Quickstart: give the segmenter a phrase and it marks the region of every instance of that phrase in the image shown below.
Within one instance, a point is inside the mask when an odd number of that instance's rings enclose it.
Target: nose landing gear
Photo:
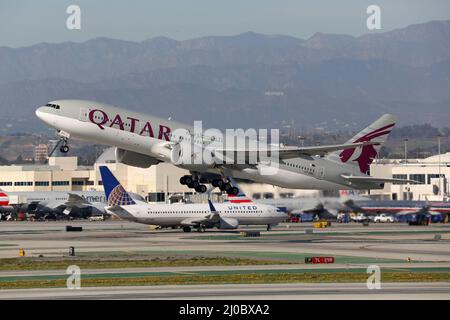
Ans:
[[[63,140],[63,145],[60,146],[60,152],[63,153],[68,153],[69,151],[69,147],[67,143],[67,140]]]
[[[62,130],[58,130],[57,135],[58,135],[60,139],[58,142],[51,151],[48,156],[50,157],[59,146],[60,153],[68,153],[70,148],[69,148],[68,144],[68,140],[70,136],[70,134]]]

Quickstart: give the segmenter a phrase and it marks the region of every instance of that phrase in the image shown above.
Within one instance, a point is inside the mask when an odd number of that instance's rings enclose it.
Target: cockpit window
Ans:
[[[60,106],[55,104],[51,104],[50,103],[46,104],[46,106],[59,110],[60,108]]]

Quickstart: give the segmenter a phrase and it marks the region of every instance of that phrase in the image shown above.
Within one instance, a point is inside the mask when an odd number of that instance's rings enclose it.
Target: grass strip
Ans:
[[[82,279],[81,283],[82,287],[117,286],[138,286],[161,285],[183,285],[206,284],[250,284],[273,283],[310,283],[361,282],[365,283],[368,275],[364,272],[358,273],[339,273],[299,273],[295,274],[289,273],[267,274],[243,274],[221,275],[180,275],[158,276],[150,276],[130,278],[92,278]],[[426,273],[404,272],[383,272],[381,279],[384,282],[450,282],[450,272],[443,273],[435,272]],[[0,289],[18,289],[66,287],[66,280],[58,279],[49,279],[47,280],[29,280],[10,282],[0,282]]]
[[[71,259],[51,258],[14,258],[0,259],[0,271],[28,270],[46,270],[65,269],[71,265],[76,265],[83,269],[127,268],[152,267],[171,267],[194,266],[228,266],[232,265],[236,266],[251,265],[265,265],[274,264],[274,260],[264,260],[229,257],[211,257],[193,256],[195,257],[182,258],[172,257],[144,259],[97,259],[75,258]],[[290,262],[280,260],[275,263],[289,264]]]

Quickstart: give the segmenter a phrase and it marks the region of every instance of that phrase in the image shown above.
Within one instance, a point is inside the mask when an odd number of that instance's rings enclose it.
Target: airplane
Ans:
[[[68,216],[85,217],[91,215],[101,215],[105,213],[104,207],[106,203],[105,198],[103,193],[98,191],[74,191],[70,192],[62,191],[35,191],[29,192],[25,191],[19,192],[6,192],[0,189],[0,195],[4,195],[0,212],[4,208],[12,208],[9,212],[17,211],[31,213],[39,217],[50,217],[62,214]]]
[[[273,205],[279,208],[284,208],[289,212],[294,215],[306,213],[307,214],[311,214],[319,219],[335,219],[339,213],[345,212],[349,212],[349,208],[346,204],[352,201],[363,200],[367,200],[367,198],[359,195],[350,195],[352,196],[328,197],[298,197],[274,199],[261,199],[257,201],[260,203]]]
[[[372,200],[358,201],[348,200],[344,204],[353,211],[362,213],[367,216],[376,215],[382,213],[386,213],[399,216],[405,216],[416,217],[417,220],[422,220],[430,216],[438,216],[444,214],[450,215],[450,204],[445,202],[414,201],[402,200]]]
[[[395,117],[390,114],[385,114],[345,143],[336,145],[300,147],[269,143],[264,144],[263,139],[247,139],[248,136],[237,135],[237,143],[246,142],[244,147],[228,147],[227,140],[228,136],[223,137],[220,131],[212,129],[196,131],[196,127],[118,108],[104,103],[82,100],[56,100],[36,109],[36,116],[49,126],[55,128],[60,139],[60,150],[64,153],[69,151],[68,139],[75,138],[116,147],[116,158],[117,162],[137,167],[146,168],[161,162],[168,162],[185,169],[189,170],[191,174],[180,178],[180,183],[202,193],[207,192],[206,182],[230,194],[236,194],[240,191],[226,177],[232,177],[294,189],[311,189],[330,190],[353,189],[383,189],[385,183],[416,183],[412,180],[377,177],[369,176],[369,168],[395,124]],[[249,147],[254,143],[261,143],[262,148]]]
[[[243,203],[219,203],[213,204],[209,199],[208,204],[150,204],[146,202],[133,199],[106,166],[99,167],[107,200],[107,207],[105,208],[107,212],[124,220],[145,224],[157,225],[161,227],[182,227],[184,232],[190,232],[192,228],[196,228],[200,233],[207,228],[217,227],[219,229],[236,229],[241,225],[267,225],[267,230],[278,223],[287,219],[287,215],[276,208],[272,206],[259,204],[251,202]]]

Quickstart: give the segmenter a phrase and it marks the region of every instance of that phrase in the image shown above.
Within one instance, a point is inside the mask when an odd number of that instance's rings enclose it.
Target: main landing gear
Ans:
[[[208,190],[207,189],[206,185],[202,184],[201,184],[199,179],[195,179],[194,177],[189,175],[186,175],[180,178],[180,183],[183,185],[185,185],[192,189],[195,189],[195,191],[200,193],[204,193]]]
[[[231,183],[222,179],[215,179],[211,182],[214,187],[218,187],[221,191],[226,191],[228,195],[236,195],[239,193],[239,189],[238,188],[231,185]]]
[[[206,185],[200,183],[200,179],[194,175],[186,175],[180,178],[180,183],[187,186],[192,189],[195,189],[195,191],[201,193],[206,193],[207,189]],[[218,188],[222,191],[226,191],[228,195],[236,195],[240,192],[238,188],[231,185],[231,183],[222,179],[213,179],[212,182],[212,186]]]

